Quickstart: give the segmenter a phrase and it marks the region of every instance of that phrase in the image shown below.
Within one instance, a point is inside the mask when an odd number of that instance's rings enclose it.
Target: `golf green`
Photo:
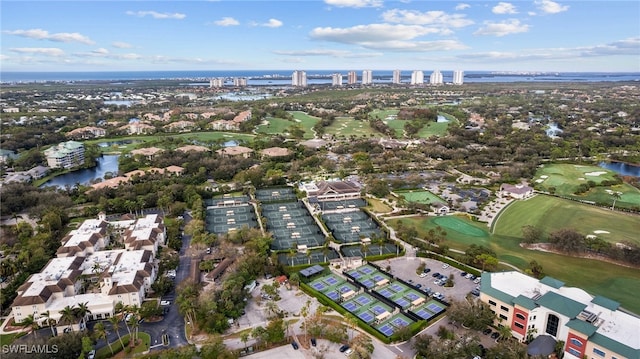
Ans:
[[[448,229],[470,236],[477,237],[486,237],[487,233],[481,229],[473,226],[460,219],[456,217],[450,216],[446,216],[442,217],[434,218],[433,222],[442,227]]]

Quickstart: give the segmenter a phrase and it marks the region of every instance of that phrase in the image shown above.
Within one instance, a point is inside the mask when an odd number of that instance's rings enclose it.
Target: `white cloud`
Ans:
[[[553,1],[549,0],[542,0],[540,1],[536,1],[535,3],[539,9],[545,13],[550,14],[554,14],[566,11],[569,9],[569,5],[562,5]]]
[[[372,49],[379,50],[402,52],[423,52],[440,51],[463,50],[469,48],[465,45],[455,40],[419,41],[409,41],[398,40],[394,41],[377,42],[367,43],[362,43],[361,46]]]
[[[325,3],[332,6],[341,7],[363,8],[366,7],[380,7],[384,4],[382,0],[325,0]]]
[[[6,55],[2,54],[0,54],[0,61],[4,61],[10,59],[10,57]]]
[[[39,29],[29,29],[27,30],[7,30],[2,32],[7,34],[41,40],[46,40],[58,42],[63,42],[68,43],[73,42],[77,42],[90,45],[95,43],[89,38],[79,33],[52,33],[52,34],[45,30]]]
[[[488,21],[484,22],[483,26],[474,33],[474,35],[485,35],[496,36],[500,37],[511,34],[527,32],[529,31],[529,25],[521,24],[519,20],[513,19],[497,23]]]
[[[281,27],[283,24],[283,22],[279,20],[272,18],[270,19],[269,19],[267,23],[262,24],[262,26],[266,27],[275,28]]]
[[[98,48],[98,49],[91,51],[94,53],[100,55],[105,55],[109,54],[109,51],[107,49],[103,48]]]
[[[421,36],[433,33],[440,33],[438,29],[415,25],[374,24],[360,25],[348,28],[343,28],[321,27],[313,29],[310,34],[311,38],[319,40],[351,44],[356,44],[380,42],[400,40],[409,40]]]
[[[407,10],[394,9],[383,12],[382,19],[387,22],[408,24],[417,25],[441,25],[447,27],[451,27],[458,28],[468,26],[474,23],[472,20],[466,18],[466,15],[460,14],[447,14],[442,11],[432,11],[422,12],[414,10]]]
[[[58,57],[66,55],[63,50],[58,48],[11,48],[10,51],[23,54],[33,54],[40,55],[51,56]]]
[[[471,7],[469,4],[463,3],[459,3],[461,4],[456,5],[455,10],[457,11],[461,11]]]
[[[112,45],[113,47],[118,48],[124,49],[127,48],[131,48],[134,46],[130,44],[129,43],[117,41],[118,42],[113,42]]]
[[[132,16],[143,17],[150,16],[155,19],[174,19],[181,20],[186,18],[186,15],[182,13],[161,13],[154,11],[127,11],[126,14]]]
[[[341,50],[321,49],[312,49],[308,50],[276,50],[272,52],[277,55],[296,56],[327,56],[341,58],[366,58],[373,57],[382,56],[382,53],[354,53],[350,51]]]
[[[513,4],[505,2],[499,2],[498,5],[497,5],[492,8],[492,12],[495,14],[516,14],[517,12],[516,8]]]
[[[237,20],[232,17],[223,17],[223,18],[214,22],[215,25],[222,26],[236,26],[240,24],[238,20]]]

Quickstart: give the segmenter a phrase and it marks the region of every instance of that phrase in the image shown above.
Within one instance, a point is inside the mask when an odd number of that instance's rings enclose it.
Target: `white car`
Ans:
[[[445,269],[449,267],[449,264],[446,264],[446,263],[442,265],[442,268]]]
[[[161,306],[168,306],[172,303],[171,302],[166,300],[162,300],[160,303]]]
[[[427,273],[424,273],[424,272],[418,275],[420,276],[418,277],[423,278],[427,276]]]
[[[350,348],[348,349],[344,352],[345,357],[346,356],[348,356],[352,354],[353,353],[353,349]]]
[[[124,320],[125,322],[129,322],[132,317],[133,317],[133,313],[129,313],[125,316]]]

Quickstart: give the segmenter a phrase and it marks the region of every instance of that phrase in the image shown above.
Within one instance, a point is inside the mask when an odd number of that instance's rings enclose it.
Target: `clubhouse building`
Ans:
[[[542,336],[547,336],[564,343],[564,358],[574,359],[591,358],[616,359],[629,358],[640,358],[640,317],[621,310],[619,303],[601,296],[592,296],[582,289],[566,286],[561,281],[548,277],[539,280],[515,271],[510,272],[482,273],[480,300],[488,304],[497,317],[495,325],[508,325],[513,336],[521,341]]]

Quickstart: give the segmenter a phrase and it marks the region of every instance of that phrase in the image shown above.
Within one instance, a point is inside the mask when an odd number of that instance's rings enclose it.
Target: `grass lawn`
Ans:
[[[572,228],[584,235],[595,234],[599,237],[612,243],[627,241],[640,244],[640,239],[638,235],[640,226],[640,217],[633,215],[615,212],[605,209],[551,196],[539,195],[525,201],[517,201],[509,206],[500,216],[494,226],[496,234],[513,237],[522,237],[521,228],[525,225],[532,225],[541,229],[547,234],[562,228]]]
[[[27,334],[27,332],[22,332],[16,331],[16,332],[8,334],[0,334],[0,345],[8,345],[12,343],[18,338]]]
[[[337,117],[331,125],[325,129],[325,133],[335,135],[339,137],[349,138],[350,136],[361,137],[368,137],[372,135],[377,136],[382,136],[382,134],[376,131],[369,126],[368,122],[362,121],[358,121],[350,117]]]
[[[289,127],[295,124],[294,122],[280,118],[268,117],[265,118],[266,124],[261,124],[257,127],[256,131],[260,133],[271,134],[282,134],[288,131]]]
[[[142,353],[149,350],[150,344],[151,339],[149,334],[143,332],[139,332],[138,337],[141,342],[128,353],[122,350],[122,347],[119,339],[117,339],[111,343],[111,348],[113,349],[114,355],[111,354],[111,350],[107,344],[96,352],[96,358],[100,359],[105,358],[128,358],[136,354]],[[122,342],[124,343],[125,347],[129,345],[130,334],[122,335]]]
[[[396,109],[389,109],[381,110],[377,109],[372,111],[369,114],[371,117],[379,119],[384,121],[385,120],[390,116],[395,116],[400,111]]]
[[[579,185],[592,180],[597,186],[605,180],[614,180],[615,172],[597,166],[570,164],[546,164],[537,171],[533,181],[536,189],[548,191],[554,186],[556,194],[587,201],[591,201],[608,205],[612,205],[613,201],[612,192],[621,192],[621,198],[616,201],[616,207],[625,208],[640,207],[640,190],[627,184],[602,187],[594,187],[584,194],[578,195],[573,195]]]
[[[392,211],[392,208],[378,199],[370,198],[368,199],[367,199],[369,203],[369,207],[373,212],[378,213],[387,213]]]
[[[141,143],[154,142],[162,142],[164,138],[170,137],[183,139],[188,142],[193,141],[204,143],[214,143],[218,141],[224,141],[233,140],[247,142],[253,141],[254,135],[229,132],[210,131],[206,132],[199,132],[181,133],[177,134],[173,133],[137,136],[129,136],[113,138],[104,138],[85,141],[88,144],[98,144],[104,142],[133,141],[130,144],[116,145],[108,147],[101,147],[102,153],[117,152],[129,152],[135,148],[146,147]],[[161,144],[159,147],[163,147]]]
[[[437,202],[447,203],[448,202],[434,194],[428,191],[424,190],[410,190],[408,191],[396,191],[395,193],[404,197],[406,201],[419,203],[426,204]]]
[[[571,257],[550,253],[525,249],[519,246],[520,238],[520,232],[515,236],[504,235],[505,229],[492,235],[487,229],[486,224],[472,221],[464,217],[445,216],[447,217],[417,217],[389,220],[388,224],[397,229],[397,222],[401,220],[404,225],[414,226],[421,237],[425,236],[427,231],[439,225],[447,231],[447,239],[445,244],[454,249],[464,250],[471,244],[484,245],[497,253],[499,260],[509,263],[524,270],[533,259],[541,264],[546,274],[564,282],[569,286],[579,287],[594,295],[602,295],[617,301],[621,303],[623,307],[636,313],[640,313],[640,303],[637,299],[637,288],[640,288],[640,270],[595,260]],[[523,224],[512,219],[508,219],[516,228],[513,232],[519,231]],[[508,228],[507,224],[498,224],[503,227]],[[443,218],[451,219],[443,222]]]
[[[296,122],[300,123],[305,132],[304,137],[305,139],[309,139],[314,138],[314,134],[312,129],[320,120],[320,118],[308,115],[307,113],[300,111],[289,111],[293,115]]]
[[[450,122],[443,122],[439,123],[435,122],[431,122],[422,128],[418,133],[418,138],[429,138],[433,136],[438,136],[436,137],[444,136],[447,132],[448,127]]]

